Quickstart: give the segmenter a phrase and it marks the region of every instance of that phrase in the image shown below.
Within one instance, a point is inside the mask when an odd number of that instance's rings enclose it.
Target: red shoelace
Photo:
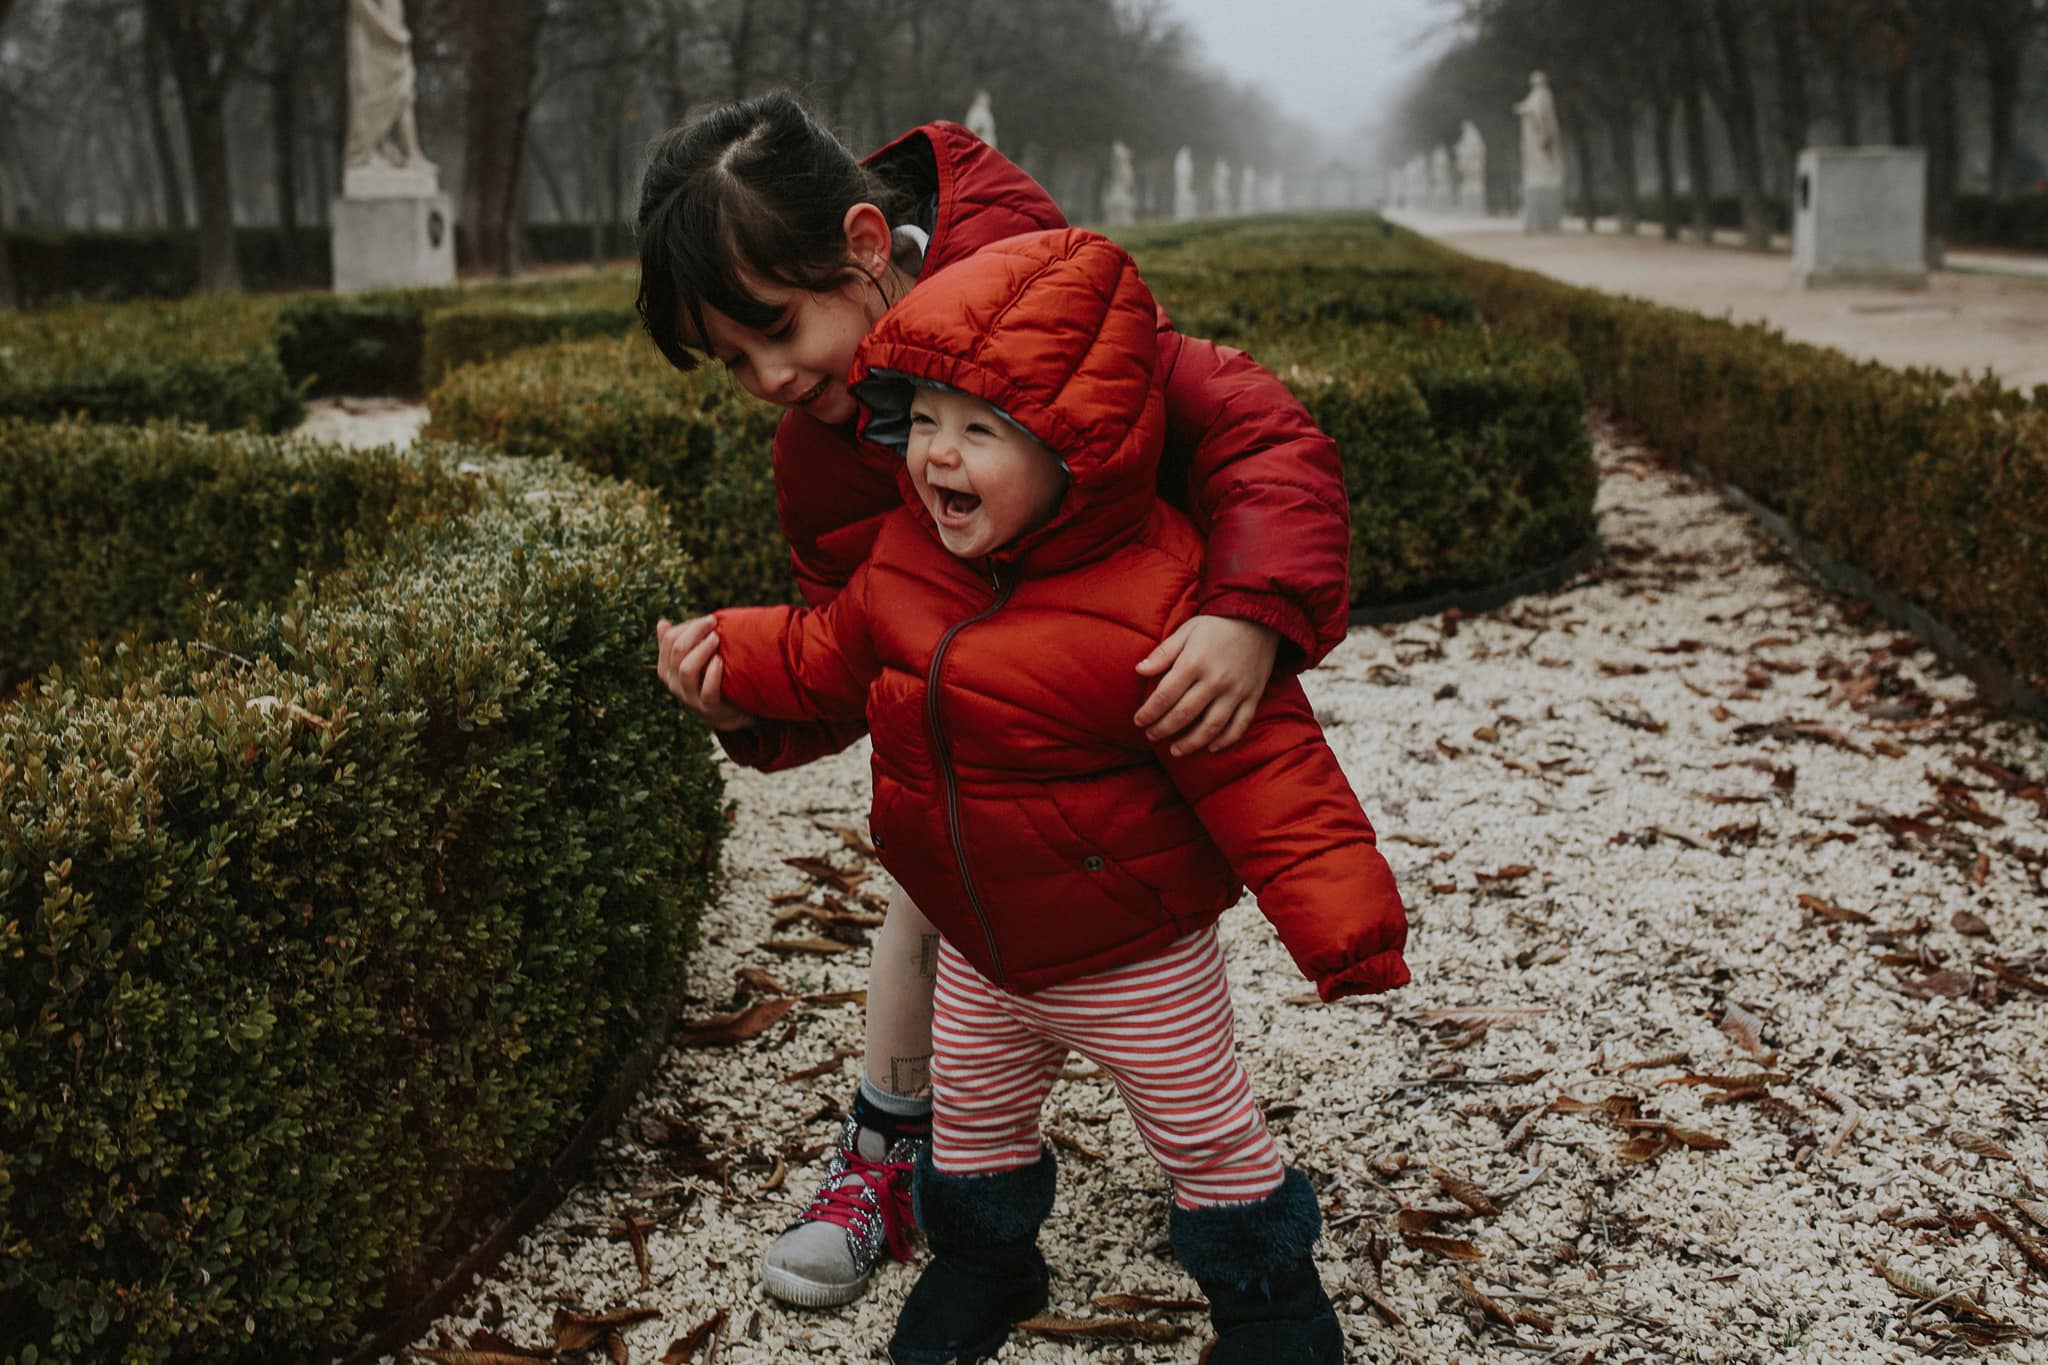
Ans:
[[[914,1218],[910,1191],[911,1163],[907,1161],[871,1161],[854,1149],[845,1151],[846,1167],[842,1175],[820,1190],[804,1214],[805,1219],[824,1221],[853,1231],[857,1220],[881,1216],[885,1248],[894,1260],[908,1260],[914,1253],[911,1234]],[[863,1187],[875,1189],[876,1205],[871,1208],[864,1198]]]

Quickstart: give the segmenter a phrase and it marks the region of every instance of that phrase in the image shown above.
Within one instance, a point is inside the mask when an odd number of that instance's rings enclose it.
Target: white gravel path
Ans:
[[[2048,1361],[2048,1307],[2018,1245],[1973,1218],[1981,1208],[2041,1235],[2012,1197],[2048,1200],[2048,999],[2025,984],[2048,981],[2048,754],[2039,731],[1992,722],[1973,707],[1970,684],[1810,583],[1740,515],[1612,432],[1602,443],[1601,521],[1613,560],[1603,573],[1482,617],[1359,631],[1306,681],[1409,897],[1414,985],[1390,998],[1321,1007],[1249,907],[1225,920],[1244,1055],[1284,1150],[1318,1182],[1330,1228],[1320,1253],[1358,1361],[1905,1361],[1933,1352]],[[581,1188],[420,1346],[553,1345],[556,1310],[653,1310],[621,1335],[633,1361],[650,1362],[720,1311],[718,1364],[876,1360],[915,1267],[890,1268],[865,1302],[823,1314],[782,1309],[754,1287],[757,1254],[809,1190],[861,1044],[858,1007],[807,1000],[753,1041],[672,1054]],[[759,945],[816,931],[804,922],[776,931],[777,899],[819,889],[786,856],[860,861],[831,827],[865,823],[865,747],[789,777],[730,774],[738,814],[726,885],[691,971],[701,1017],[767,997],[737,980],[752,968],[807,996],[859,988],[865,955],[780,956]],[[1059,1205],[1043,1239],[1063,1316],[1117,1317],[1093,1295],[1194,1293],[1165,1248],[1162,1184],[1101,1078],[1075,1074],[1048,1106],[1049,1126],[1065,1140]],[[1193,1361],[1207,1333],[1199,1312],[1140,1311],[1191,1330],[1170,1343],[1015,1338],[1003,1362]],[[1466,1264],[1403,1241],[1397,1210],[1456,1210],[1431,1168],[1495,1192],[1500,1214],[1436,1222],[1484,1257]],[[1958,1317],[1887,1284],[1879,1264],[1968,1296],[2002,1324],[1969,1342]],[[1689,1075],[1771,1077],[1764,1089],[1709,1085],[1674,1083]],[[1406,1325],[1395,1327],[1366,1302],[1377,1247],[1379,1295]],[[644,1219],[644,1277],[625,1222]]]

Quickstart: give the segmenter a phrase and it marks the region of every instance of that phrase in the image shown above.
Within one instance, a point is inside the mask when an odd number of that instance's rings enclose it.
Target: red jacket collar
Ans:
[[[926,274],[971,255],[987,245],[1021,233],[1067,227],[1067,221],[1049,194],[1029,175],[960,124],[938,120],[909,130],[865,159],[871,168],[905,157],[929,157],[936,174],[936,213],[925,263]]]

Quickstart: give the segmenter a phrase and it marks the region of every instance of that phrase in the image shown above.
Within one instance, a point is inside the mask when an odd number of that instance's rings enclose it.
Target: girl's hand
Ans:
[[[1238,742],[1247,731],[1274,668],[1281,636],[1271,628],[1231,617],[1197,615],[1182,625],[1136,666],[1142,676],[1164,675],[1133,719],[1154,743],[1172,740],[1170,752],[1178,757],[1205,747],[1214,753]]]
[[[683,706],[703,719],[713,730],[724,732],[745,728],[754,724],[754,717],[726,702],[722,695],[723,662],[719,655],[719,638],[715,632],[715,617],[705,616],[678,625],[663,619],[657,622],[658,658],[656,668],[660,678]]]

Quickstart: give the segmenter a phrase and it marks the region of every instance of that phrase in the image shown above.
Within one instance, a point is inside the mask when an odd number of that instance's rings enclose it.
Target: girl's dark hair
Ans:
[[[828,290],[862,273],[847,260],[843,218],[859,202],[877,203],[894,226],[905,220],[892,194],[792,97],[778,91],[705,110],[667,132],[654,147],[643,180],[636,223],[641,253],[641,274],[637,305],[645,328],[665,358],[680,371],[692,370],[699,360],[681,341],[681,313],[687,310],[697,340],[706,337],[702,311],[707,305],[746,327],[767,328],[779,311],[748,291],[747,279],[807,290]]]

